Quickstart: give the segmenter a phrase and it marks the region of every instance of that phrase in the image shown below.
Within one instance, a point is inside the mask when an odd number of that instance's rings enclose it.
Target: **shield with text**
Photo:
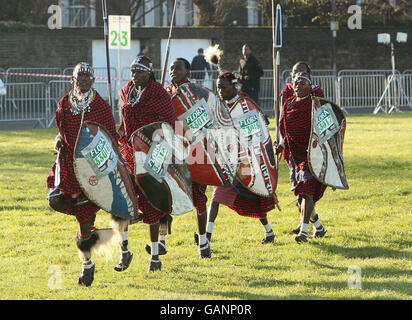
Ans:
[[[237,173],[238,178],[244,187],[256,194],[261,196],[268,197],[274,196],[277,185],[277,172],[275,164],[275,158],[271,139],[264,114],[256,104],[255,102],[247,97],[239,97],[231,107],[230,112],[234,122],[235,127],[239,133],[240,148],[239,153],[239,169]]]
[[[159,122],[155,122],[138,129],[132,134],[130,139],[133,147],[133,154],[135,165],[135,180],[141,190],[153,207],[162,212],[175,215],[180,215],[192,211],[193,207],[190,170],[185,162],[185,151],[182,141],[176,136],[172,127],[167,123]]]
[[[120,154],[113,139],[106,129],[97,123],[89,121],[85,121],[80,128],[75,147],[74,158],[74,172],[82,190],[88,199],[104,210],[122,218],[129,219],[135,219],[139,217],[138,207],[135,193],[132,181]]]
[[[349,189],[344,168],[343,153],[343,145],[346,126],[346,119],[343,110],[335,103],[322,98],[312,97],[312,115],[311,136],[309,142],[308,155],[309,167],[312,173],[318,181],[333,188],[344,189]]]
[[[172,102],[179,121],[176,124],[176,134],[182,138],[188,150],[187,162],[193,181],[204,184],[217,186],[232,185],[235,178],[238,167],[238,152],[239,144],[237,131],[234,129],[233,122],[228,112],[217,97],[210,90],[191,83],[184,83],[176,89],[176,93],[172,97]]]

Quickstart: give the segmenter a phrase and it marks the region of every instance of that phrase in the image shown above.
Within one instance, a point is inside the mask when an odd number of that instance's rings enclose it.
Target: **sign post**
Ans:
[[[131,34],[130,36],[131,31],[130,16],[124,15],[109,15],[109,49],[118,49],[118,85],[119,107],[120,105],[120,96],[122,85],[122,80],[121,57],[121,50],[130,50]]]

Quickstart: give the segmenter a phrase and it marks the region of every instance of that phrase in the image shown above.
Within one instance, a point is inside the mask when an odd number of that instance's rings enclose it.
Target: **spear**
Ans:
[[[177,0],[175,0],[172,14],[170,27],[169,31],[169,35],[166,47],[165,57],[163,67],[161,79],[161,83],[163,87],[165,79],[165,78],[168,61],[169,56],[170,44],[171,37],[173,26],[173,25],[175,14]]]
[[[108,30],[109,30],[108,26],[107,5],[106,0],[102,0],[102,7],[104,26],[104,34],[105,38],[106,54],[107,71],[108,81],[108,93],[109,105],[112,106],[111,83],[110,66],[109,45],[109,39]]]
[[[274,92],[274,110],[276,122],[276,142],[279,143],[279,118],[280,110],[279,112],[280,96],[280,50],[282,47],[282,16],[280,3],[276,5],[276,19],[275,14],[274,0],[272,2],[272,30],[273,52],[273,62]],[[278,160],[275,165],[278,166]]]

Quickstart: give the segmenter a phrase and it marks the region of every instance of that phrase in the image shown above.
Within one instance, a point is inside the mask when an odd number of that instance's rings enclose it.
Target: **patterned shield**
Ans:
[[[74,155],[74,171],[82,190],[87,197],[98,206],[104,210],[122,218],[135,219],[139,217],[136,197],[131,179],[126,167],[118,150],[112,147],[117,145],[105,128],[94,122],[89,121],[85,121],[82,125],[77,138]]]
[[[237,131],[233,128],[233,122],[228,112],[217,97],[210,90],[191,83],[185,83],[177,88],[176,92],[172,98],[172,102],[179,121],[176,124],[176,134],[183,139],[188,150],[188,155],[186,161],[189,167],[193,181],[204,184],[217,186],[232,185],[235,178],[238,167],[238,149],[239,147]]]
[[[314,97],[312,100],[312,127],[309,147],[308,152],[309,167],[312,173],[318,181],[333,188],[344,189],[349,189],[344,169],[343,152],[343,145],[346,126],[346,119],[344,113],[340,107],[333,102],[320,98]]]
[[[241,97],[230,107],[230,114],[234,122],[234,126],[238,130],[240,143],[239,160],[240,165],[237,174],[240,181],[245,188],[256,194],[261,196],[270,197],[274,195],[277,185],[277,173],[275,163],[275,158],[271,139],[264,115],[254,101],[246,97]]]
[[[168,123],[156,122],[138,129],[132,134],[131,138],[135,163],[135,181],[153,207],[162,212],[177,215],[192,211],[193,207],[191,182],[190,171],[184,161],[185,156],[185,152],[182,141],[175,135],[172,127]]]

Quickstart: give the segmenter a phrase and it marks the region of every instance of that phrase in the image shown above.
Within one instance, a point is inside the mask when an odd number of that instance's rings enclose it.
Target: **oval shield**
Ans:
[[[228,112],[217,97],[210,90],[191,83],[185,83],[177,88],[176,93],[172,96],[172,101],[178,120],[176,124],[176,134],[181,137],[185,141],[185,145],[189,150],[186,162],[188,165],[193,181],[204,184],[217,186],[232,185],[235,178],[238,167],[238,135],[233,126],[233,122]]]
[[[318,181],[333,188],[344,189],[348,189],[349,187],[344,169],[343,154],[343,145],[346,126],[346,119],[343,110],[335,103],[322,98],[312,97],[312,128],[309,143],[308,153],[309,167],[312,173]]]
[[[89,121],[85,121],[80,129],[75,146],[74,159],[74,172],[85,195],[98,206],[104,210],[122,218],[131,219],[135,219],[139,217],[138,206],[131,178],[124,164],[117,148],[112,148],[116,144],[105,128],[94,122]]]
[[[244,187],[256,194],[261,196],[270,197],[274,195],[277,185],[277,175],[274,152],[271,139],[264,115],[254,101],[246,97],[241,97],[230,107],[230,114],[233,119],[235,128],[238,130],[240,143],[239,160],[240,165],[237,174],[238,178]]]
[[[190,172],[187,166],[184,162],[184,150],[182,142],[174,133],[173,128],[167,123],[155,122],[138,129],[132,134],[131,138],[133,149],[133,155],[135,162],[135,180],[139,187],[153,207],[162,212],[177,215],[192,211],[193,207],[191,182]]]

